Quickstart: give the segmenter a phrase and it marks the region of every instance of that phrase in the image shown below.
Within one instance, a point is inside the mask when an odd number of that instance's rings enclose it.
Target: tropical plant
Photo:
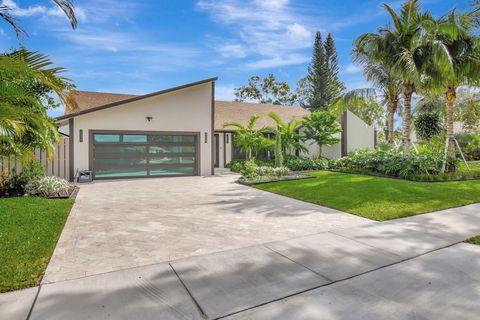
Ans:
[[[16,20],[13,16],[12,13],[15,9],[10,7],[3,2],[0,6],[0,18],[4,20],[9,24],[10,24],[15,31],[18,38],[22,33],[26,34],[26,32],[17,24]],[[74,8],[73,4],[71,0],[52,0],[65,14],[69,20],[73,29],[77,28],[77,20],[75,15]]]
[[[387,106],[387,135],[386,140],[392,145],[394,141],[394,117],[399,108],[400,98],[402,90],[401,81],[393,74],[393,65],[391,59],[383,54],[378,52],[375,46],[376,42],[365,41],[363,36],[356,40],[354,49],[352,53],[353,59],[362,66],[365,78],[372,83],[381,92],[378,96],[374,90],[375,98],[380,97],[383,104]],[[353,97],[371,98],[372,93],[371,89],[358,89],[349,94]]]
[[[455,110],[455,120],[461,123],[464,130],[468,132],[478,132],[480,129],[480,95],[475,88],[467,87],[460,87],[457,91],[457,102]]]
[[[322,158],[314,159],[307,158],[303,157],[290,157],[285,157],[284,165],[293,171],[310,171],[314,170],[316,171],[320,170],[324,170],[328,168],[328,160]]]
[[[245,151],[249,159],[253,157],[253,152],[257,153],[264,150],[268,150],[272,148],[273,142],[265,137],[264,134],[268,129],[264,127],[256,130],[256,125],[258,120],[263,117],[260,115],[253,115],[249,120],[246,126],[240,123],[236,122],[225,123],[223,128],[232,127],[236,128],[234,135],[235,139],[234,140],[235,145],[243,151]]]
[[[54,144],[60,137],[55,123],[47,115],[47,108],[44,104],[48,99],[50,91],[64,104],[69,100],[68,92],[74,87],[67,78],[60,76],[64,69],[56,67],[51,67],[52,61],[45,56],[37,52],[31,52],[25,49],[21,49],[7,54],[0,54],[0,154],[5,155],[15,154],[28,157],[34,148],[45,149],[50,157],[53,152]],[[35,88],[41,88],[40,90],[32,89],[32,82]]]
[[[473,23],[470,16],[466,14],[457,14],[454,9],[446,16],[442,17],[436,21],[430,29],[430,36],[432,39],[431,53],[432,61],[426,69],[426,79],[432,88],[444,93],[446,98],[447,113],[446,126],[446,138],[445,156],[455,156],[454,130],[453,126],[458,87],[464,85],[475,85],[479,83],[480,75],[480,42],[478,37],[474,33]]]
[[[364,173],[375,173],[388,176],[399,177],[406,179],[411,179],[418,175],[435,175],[440,172],[443,160],[443,156],[441,153],[425,152],[417,154],[410,154],[404,157],[399,151],[392,149],[386,151],[382,150],[370,150],[360,150],[349,155],[341,159],[340,164],[340,168],[344,170],[363,170]]]
[[[471,161],[476,160],[480,160],[480,133],[477,134],[461,133],[456,135],[456,139],[458,142],[461,150],[466,158]]]
[[[403,96],[404,100],[403,113],[403,155],[408,155],[410,151],[410,139],[412,100],[413,93],[422,86],[422,74],[428,59],[426,52],[429,44],[427,36],[427,27],[436,21],[429,14],[420,12],[419,0],[408,0],[402,6],[398,15],[389,5],[383,4],[389,14],[393,22],[393,27],[387,26],[379,29],[377,33],[370,33],[362,35],[357,41],[357,45],[369,47],[369,49],[377,52],[375,61],[384,61],[392,75],[395,79],[399,79],[403,88]]]
[[[29,182],[26,187],[27,191],[30,195],[48,197],[64,197],[69,196],[73,186],[67,181],[58,177],[52,176],[48,176],[40,179]]]
[[[302,139],[305,141],[312,140],[312,144],[316,142],[320,149],[319,158],[322,154],[322,147],[333,145],[341,140],[335,135],[341,131],[341,127],[336,118],[332,113],[324,111],[315,111],[308,116],[304,118],[302,132]]]
[[[433,111],[431,112],[426,112],[422,113],[415,117],[414,122],[415,130],[418,137],[423,140],[428,141],[433,137],[440,134],[442,131],[442,120],[441,115],[437,112]]]
[[[253,76],[248,79],[248,85],[243,86],[235,89],[235,101],[242,102],[247,101],[265,104],[286,105],[295,105],[297,98],[296,94],[292,92],[288,83],[283,81],[278,81],[273,74],[269,74],[266,78],[262,78],[258,76]]]
[[[279,132],[281,136],[281,150],[285,153],[289,154],[293,154],[296,150],[303,151],[307,150],[301,142],[300,137],[298,133],[298,129],[302,123],[302,120],[297,119],[293,119],[286,124],[275,112],[271,112],[267,115],[276,122],[276,127],[270,130],[274,132]]]

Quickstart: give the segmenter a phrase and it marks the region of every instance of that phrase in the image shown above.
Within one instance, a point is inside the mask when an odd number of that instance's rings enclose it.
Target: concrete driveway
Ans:
[[[239,185],[234,182],[237,176],[228,174],[223,176],[170,178],[99,182],[82,185],[80,191],[44,277],[43,283],[50,283],[118,270],[146,265],[204,254],[245,247],[343,228],[375,223],[369,220],[334,210]]]

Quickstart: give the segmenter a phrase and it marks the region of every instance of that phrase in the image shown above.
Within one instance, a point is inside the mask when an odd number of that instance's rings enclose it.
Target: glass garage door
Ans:
[[[92,144],[93,150],[91,159],[94,178],[98,179],[159,176],[197,175],[197,136],[193,134],[158,134],[150,133],[146,134],[114,133],[94,133]]]

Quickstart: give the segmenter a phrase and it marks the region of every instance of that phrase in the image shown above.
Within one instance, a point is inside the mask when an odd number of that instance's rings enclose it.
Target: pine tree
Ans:
[[[330,105],[341,93],[345,87],[343,83],[339,79],[338,55],[335,47],[335,43],[332,35],[328,34],[326,41],[322,41],[321,33],[317,32],[315,38],[312,61],[309,67],[307,76],[299,82],[299,88],[297,88],[298,99],[302,102],[303,106],[311,110],[327,110]]]
[[[340,96],[341,92],[345,89],[345,85],[339,80],[338,54],[335,47],[335,42],[331,33],[329,33],[326,39],[324,47],[325,47],[325,56],[327,75],[326,87],[325,98],[325,102],[327,109],[334,100]]]
[[[312,61],[309,67],[307,79],[308,79],[308,87],[309,95],[307,99],[307,103],[306,107],[312,110],[317,109],[325,109],[325,97],[327,77],[326,62],[325,50],[322,39],[321,33],[317,31],[315,38]]]

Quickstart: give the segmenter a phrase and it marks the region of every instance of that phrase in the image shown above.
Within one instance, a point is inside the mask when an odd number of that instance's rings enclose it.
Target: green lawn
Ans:
[[[393,179],[362,175],[323,171],[311,173],[316,179],[311,179],[292,181],[284,181],[254,186],[257,188],[347,212],[374,220],[381,221],[404,217],[480,202],[480,181],[442,182],[415,182],[398,179]]]
[[[476,236],[476,237],[471,238],[466,241],[466,242],[471,244],[480,245],[480,236]]]
[[[15,198],[0,198],[0,292],[4,292],[31,286],[38,284],[50,259],[67,217],[73,204],[73,200],[55,200],[27,197],[19,197]]]

